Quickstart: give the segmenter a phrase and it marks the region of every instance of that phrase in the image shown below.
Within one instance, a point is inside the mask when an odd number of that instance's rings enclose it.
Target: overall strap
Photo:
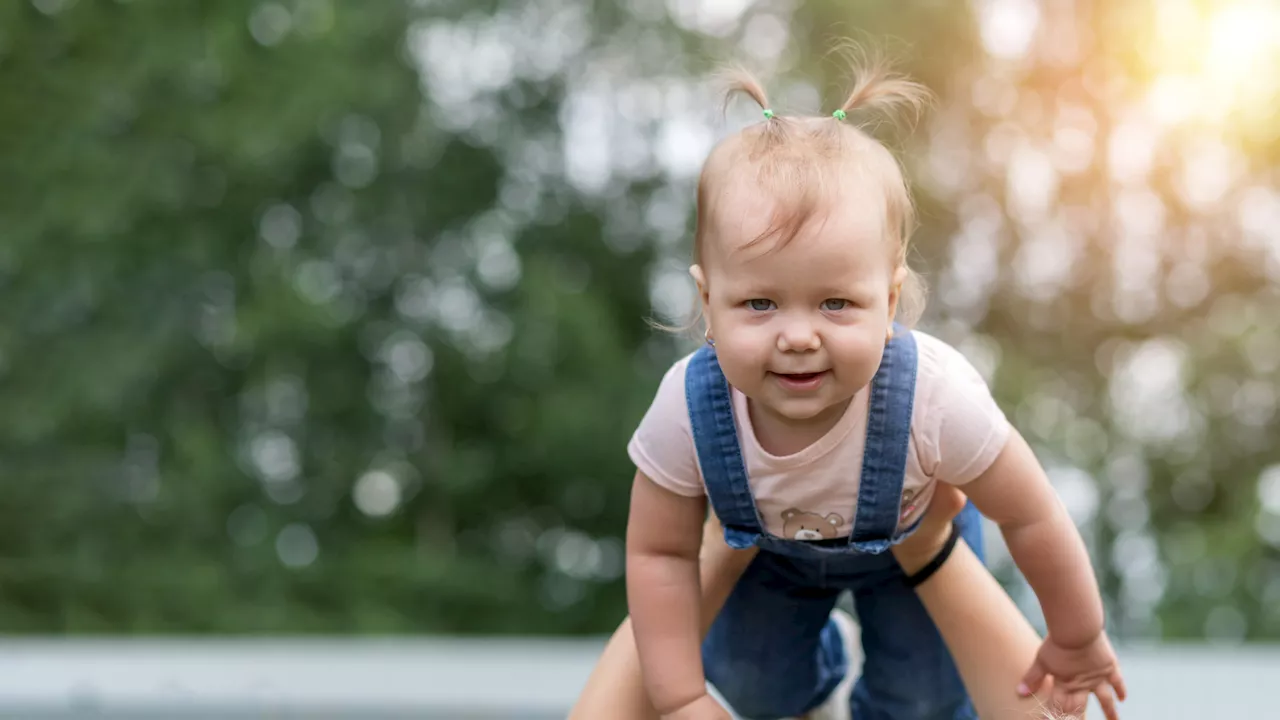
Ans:
[[[734,547],[747,547],[763,532],[750,490],[735,425],[730,390],[712,346],[704,344],[692,357],[686,369],[685,389],[694,442],[710,503],[725,529],[726,540]]]
[[[889,548],[898,527],[913,409],[917,368],[917,350],[916,341],[911,331],[895,324],[893,338],[887,343],[880,367],[871,383],[866,438],[855,519],[849,541],[860,552],[878,554]]]

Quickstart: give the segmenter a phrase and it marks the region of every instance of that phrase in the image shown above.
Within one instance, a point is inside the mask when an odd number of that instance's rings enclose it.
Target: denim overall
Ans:
[[[734,420],[730,391],[711,345],[696,351],[687,368],[686,392],[695,445],[710,503],[725,529],[726,543],[740,549],[756,545],[761,551],[738,582],[701,647],[706,677],[739,715],[755,719],[799,716],[821,704],[841,681],[850,665],[839,633],[829,616],[842,590],[851,590],[860,625],[865,661],[851,699],[854,720],[977,720],[953,661],[936,628],[888,550],[916,529],[897,531],[913,406],[918,351],[912,332],[901,328],[886,346],[883,361],[871,384],[865,450],[852,530],[848,538],[813,541],[790,540],[766,533],[749,487]],[[981,558],[981,525],[976,508],[969,504],[956,520],[962,536]]]

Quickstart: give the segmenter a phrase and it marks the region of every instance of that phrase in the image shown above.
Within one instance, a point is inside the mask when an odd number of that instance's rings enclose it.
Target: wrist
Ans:
[[[1051,627],[1047,627],[1046,640],[1058,647],[1065,650],[1079,650],[1096,643],[1105,632],[1101,627],[1096,630],[1090,629],[1074,633],[1054,633]]]
[[[950,531],[944,543],[931,560],[921,567],[906,572],[905,584],[911,588],[916,588],[928,580],[946,563],[959,540],[959,528],[952,523]]]
[[[909,576],[915,574],[925,567],[936,555],[944,543],[931,544],[927,550],[919,549],[895,553],[895,558],[904,573]]]
[[[891,551],[899,565],[905,574],[912,575],[916,574],[936,558],[946,545],[954,525],[949,523],[944,527],[928,530],[929,535],[922,535],[924,528],[906,540],[892,547]]]

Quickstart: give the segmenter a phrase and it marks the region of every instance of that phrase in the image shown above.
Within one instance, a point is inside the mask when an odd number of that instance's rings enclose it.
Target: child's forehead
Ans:
[[[883,199],[876,194],[856,191],[852,185],[806,196],[799,193],[773,192],[756,182],[727,182],[714,209],[705,219],[709,224],[705,235],[713,242],[718,253],[729,255],[767,255],[792,249],[823,253],[863,250],[883,238]]]
[[[719,294],[781,297],[849,297],[866,289],[875,287],[889,270],[889,254],[875,251],[865,243],[830,241],[800,237],[783,246],[762,252],[752,250],[721,255],[712,260],[705,275]]]

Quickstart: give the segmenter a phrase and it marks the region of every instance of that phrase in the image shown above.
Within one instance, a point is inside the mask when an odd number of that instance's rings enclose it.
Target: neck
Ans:
[[[785,456],[794,454],[805,449],[821,438],[838,424],[852,400],[851,398],[825,409],[813,417],[800,420],[784,417],[755,402],[748,400],[748,407],[757,441],[766,452],[775,456]]]

